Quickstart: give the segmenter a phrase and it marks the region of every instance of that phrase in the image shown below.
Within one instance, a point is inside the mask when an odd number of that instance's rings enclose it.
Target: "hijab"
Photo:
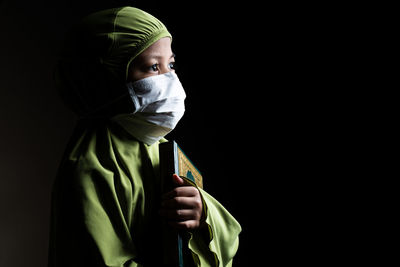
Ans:
[[[153,16],[144,11],[128,6],[100,11],[89,15],[83,19],[70,30],[60,52],[60,56],[55,73],[56,83],[61,97],[66,105],[80,117],[94,116],[109,117],[121,113],[131,113],[133,104],[125,85],[127,80],[130,63],[142,52],[158,40],[164,37],[172,37],[163,23]]]

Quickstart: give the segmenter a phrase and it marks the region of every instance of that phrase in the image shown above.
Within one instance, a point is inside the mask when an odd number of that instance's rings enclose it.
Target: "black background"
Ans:
[[[327,148],[325,133],[332,130],[323,123],[329,114],[320,114],[326,102],[326,92],[315,106],[312,100],[321,92],[308,89],[319,86],[319,79],[324,73],[320,71],[316,74],[321,58],[310,56],[310,47],[317,49],[316,42],[308,42],[307,18],[298,14],[295,7],[277,7],[266,4],[258,5],[244,2],[164,1],[13,1],[3,0],[0,5],[0,102],[1,109],[0,168],[0,266],[45,266],[47,261],[50,197],[52,183],[65,146],[75,124],[76,117],[63,106],[54,88],[53,71],[58,49],[65,33],[71,25],[83,16],[98,10],[127,4],[141,8],[163,21],[173,36],[173,48],[178,66],[177,72],[187,93],[185,116],[167,139],[175,139],[204,175],[205,189],[225,206],[242,225],[239,250],[233,266],[283,266],[289,263],[320,263],[320,258],[326,255],[324,262],[333,262],[332,247],[326,247],[326,240],[333,240],[335,229],[324,229],[327,221],[336,220],[323,212],[329,207],[320,203],[329,189],[329,182],[316,179],[324,167],[324,177],[329,180],[335,173],[321,151]],[[329,79],[324,82],[328,89],[332,85]],[[329,147],[334,145],[335,139],[329,138]],[[320,189],[317,193],[313,190],[316,186]]]

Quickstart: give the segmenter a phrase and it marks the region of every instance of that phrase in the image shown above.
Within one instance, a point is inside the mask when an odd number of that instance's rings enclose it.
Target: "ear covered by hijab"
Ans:
[[[92,116],[109,117],[121,113],[130,113],[133,106],[125,85],[127,81],[129,66],[133,59],[158,40],[164,37],[172,37],[162,22],[148,13],[133,7],[122,7],[105,10],[89,15],[71,29],[61,50],[61,57],[57,64],[55,74],[56,84],[64,103],[79,116]]]

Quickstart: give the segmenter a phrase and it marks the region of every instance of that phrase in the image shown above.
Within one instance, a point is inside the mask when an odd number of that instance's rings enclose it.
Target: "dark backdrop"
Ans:
[[[359,138],[351,131],[357,116],[352,117],[347,106],[352,102],[346,72],[353,73],[354,64],[346,66],[351,33],[342,37],[348,25],[338,29],[338,22],[344,20],[332,6],[319,6],[284,2],[279,5],[238,1],[171,1],[71,0],[52,1],[48,0],[24,1],[0,0],[0,266],[46,266],[48,249],[50,194],[53,181],[66,144],[75,125],[75,116],[63,106],[54,88],[53,71],[58,50],[64,35],[71,25],[83,16],[98,10],[129,4],[144,9],[164,22],[173,35],[173,49],[177,56],[178,74],[187,93],[185,116],[168,138],[175,139],[203,173],[205,188],[231,212],[242,225],[239,250],[234,262],[236,266],[282,266],[303,264],[317,266],[342,263],[344,258],[354,253],[356,225],[349,216],[340,217],[347,205],[346,195],[352,192],[348,176],[353,177],[359,170],[348,171],[355,162],[357,146],[352,145]]]
[[[187,112],[175,131],[166,137],[177,141],[204,174],[205,189],[224,205],[241,223],[243,231],[240,237],[240,246],[235,262],[237,266],[258,266],[250,263],[270,261],[287,246],[285,242],[275,236],[285,234],[274,226],[283,222],[275,212],[284,198],[272,199],[271,193],[276,195],[273,188],[266,186],[277,178],[270,175],[283,163],[278,159],[285,154],[270,155],[280,143],[269,134],[272,130],[280,132],[275,116],[286,110],[271,108],[271,103],[278,101],[271,98],[271,88],[264,86],[265,82],[276,78],[268,64],[275,52],[269,48],[274,27],[267,23],[269,10],[261,16],[255,14],[260,7],[248,6],[238,1],[224,5],[194,1],[171,2],[167,1],[132,1],[131,5],[144,9],[163,21],[174,36],[173,49],[177,56],[178,74],[187,92]],[[52,75],[58,48],[66,31],[76,20],[93,11],[125,4],[129,1],[18,1],[2,0],[0,4],[0,77],[1,135],[0,142],[0,266],[24,266],[41,267],[47,265],[50,195],[52,183],[65,146],[74,127],[76,117],[63,106],[55,90]]]

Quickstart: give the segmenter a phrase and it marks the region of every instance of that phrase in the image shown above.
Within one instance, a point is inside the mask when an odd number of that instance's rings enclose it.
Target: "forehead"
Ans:
[[[168,37],[164,37],[157,41],[137,56],[137,59],[145,60],[146,59],[157,57],[171,57],[172,53],[171,44],[171,39]]]

